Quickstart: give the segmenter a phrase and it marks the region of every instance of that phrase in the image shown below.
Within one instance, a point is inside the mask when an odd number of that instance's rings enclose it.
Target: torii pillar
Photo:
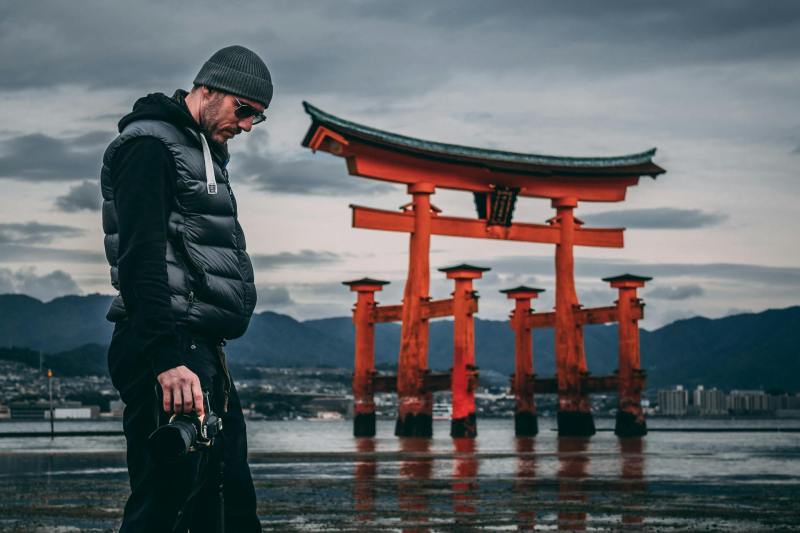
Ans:
[[[473,313],[470,303],[476,298],[472,283],[474,279],[480,279],[483,273],[491,269],[465,264],[439,269],[447,274],[447,278],[456,280],[453,294],[454,342],[453,365],[451,375],[452,407],[451,432],[452,438],[473,438],[477,436],[477,427],[475,409],[475,391],[477,384],[477,368],[475,364],[474,333],[474,322]]]
[[[534,395],[534,381],[535,377],[533,363],[532,328],[526,319],[532,313],[531,300],[537,298],[543,289],[520,286],[512,289],[500,290],[510,299],[515,299],[515,307],[510,316],[510,325],[515,334],[515,370],[512,380],[512,387],[515,397],[515,434],[518,438],[538,435],[538,425]]]
[[[555,337],[555,345],[559,402],[557,414],[558,432],[560,436],[591,436],[596,432],[588,396],[582,389],[582,377],[588,374],[584,351],[582,327],[575,318],[580,308],[574,281],[574,247],[577,221],[574,216],[574,210],[579,202],[573,197],[563,197],[552,200],[552,206],[558,211],[554,221],[560,229],[560,241],[556,244],[555,265],[556,282]]]
[[[413,183],[408,186],[408,191],[412,196],[412,204],[414,220],[413,231],[410,236],[408,276],[404,292],[402,313],[401,342],[398,365],[397,389],[398,397],[398,417],[395,429],[396,436],[413,437],[432,437],[432,393],[425,390],[425,376],[428,366],[428,343],[429,337],[428,320],[422,316],[422,304],[429,300],[430,276],[429,258],[431,229],[431,206],[430,197],[435,191],[435,186],[429,183]]]
[[[373,383],[373,376],[375,372],[374,339],[374,327],[373,312],[376,305],[374,298],[374,293],[381,290],[389,282],[367,278],[342,283],[349,286],[351,291],[358,293],[357,300],[353,310],[353,320],[355,328],[355,356],[353,380],[354,408],[354,437],[375,437],[375,428],[376,422]]]
[[[641,368],[638,320],[643,317],[642,309],[643,305],[637,294],[637,289],[643,287],[647,281],[651,281],[652,277],[646,277],[624,274],[624,275],[602,279],[619,291],[617,303],[618,313],[619,354],[618,373],[618,407],[614,432],[621,437],[644,436],[647,432],[646,423],[641,405],[641,395],[644,379],[644,372]]]

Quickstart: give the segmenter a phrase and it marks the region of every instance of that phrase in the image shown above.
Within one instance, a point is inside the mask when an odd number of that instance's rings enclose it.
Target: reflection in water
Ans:
[[[478,466],[478,460],[475,456],[476,444],[474,438],[453,438],[455,457],[452,487],[453,497],[453,509],[457,524],[469,524],[476,511],[475,501],[478,496],[479,486],[477,482]]]
[[[426,452],[424,442],[402,446],[390,433],[393,421],[383,422],[384,438],[353,440],[351,424],[272,423],[265,427],[281,442],[267,451],[254,451],[250,460],[265,531],[400,531],[403,527],[443,531],[508,531],[518,529],[557,530],[559,512],[585,512],[587,531],[689,531],[694,530],[791,531],[799,524],[800,471],[796,433],[756,433],[718,434],[691,432],[654,433],[643,439],[618,439],[609,432],[594,435],[586,452],[572,451],[550,431],[543,431],[534,439],[515,439],[512,425],[506,420],[485,420],[474,455],[478,470],[456,482],[456,457],[461,454],[469,465],[470,455],[456,452],[444,422]],[[0,439],[0,488],[0,531],[40,530],[111,531],[117,528],[129,489],[123,451],[104,451],[121,440],[98,440],[102,449],[94,450],[91,439],[62,439],[58,449],[45,440]],[[475,513],[462,513],[470,523],[459,527],[453,485],[472,477],[473,483],[464,507],[475,507]],[[399,510],[398,491],[402,494],[404,510]],[[586,496],[573,497],[581,489]]]
[[[356,520],[360,522],[370,521],[374,510],[375,492],[375,482],[377,470],[377,465],[375,457],[375,438],[357,438],[356,443],[357,449],[359,453],[355,465],[354,498],[354,505],[356,512]]]
[[[398,506],[401,512],[401,518],[404,532],[427,532],[428,508],[426,489],[426,483],[431,479],[433,468],[433,459],[430,453],[431,440],[424,438],[400,438],[400,446],[403,456],[400,467],[400,479],[398,485]]]
[[[621,489],[625,501],[630,502],[641,501],[640,495],[646,492],[646,484],[644,480],[645,461],[644,450],[644,439],[638,437],[634,438],[619,438],[619,448],[621,456]],[[622,524],[640,525],[644,523],[643,508],[631,506],[626,506],[630,511],[622,514]]]
[[[521,496],[532,493],[535,489],[536,464],[535,449],[535,438],[529,437],[518,437],[516,440],[517,464],[516,481],[514,485],[514,491],[517,496]],[[518,497],[514,499],[517,504],[516,515],[517,529],[521,531],[535,531],[536,519],[536,509],[532,507],[533,498]]]
[[[357,454],[354,465],[353,506],[355,523],[366,530],[398,528],[405,532],[426,532],[449,526],[455,531],[469,531],[488,526],[534,532],[537,528],[579,531],[594,527],[622,527],[638,529],[644,524],[646,493],[644,439],[628,438],[593,443],[594,458],[590,453],[590,440],[586,438],[560,438],[553,440],[521,437],[514,439],[516,464],[503,476],[503,458],[495,458],[491,452],[481,456],[476,439],[458,438],[452,441],[452,469],[434,470],[434,457],[444,457],[431,439],[423,438],[399,438],[399,456],[396,492],[379,484],[377,442],[374,438],[355,439]],[[616,521],[609,509],[620,509],[622,525],[606,523],[610,519]],[[616,453],[607,454],[609,444]],[[556,454],[549,453],[555,446]]]
[[[581,510],[586,508],[587,495],[582,483],[586,477],[590,460],[587,452],[589,445],[589,439],[577,437],[571,438],[560,437],[558,441],[558,458],[559,462],[558,477],[558,498],[561,509],[558,513],[558,530],[576,531],[586,529],[587,512]]]

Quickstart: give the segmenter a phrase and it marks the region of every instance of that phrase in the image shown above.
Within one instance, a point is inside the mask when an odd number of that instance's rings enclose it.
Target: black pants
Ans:
[[[222,459],[225,528],[228,533],[261,532],[261,527],[257,516],[255,492],[248,463],[245,424],[238,396],[231,381],[228,392],[227,412],[223,414],[224,403],[223,390],[229,382],[218,351],[220,345],[184,335],[187,353],[187,366],[198,375],[204,390],[210,391],[212,407],[224,419],[222,436],[216,439],[214,448],[207,451],[189,453],[176,463],[168,464],[155,462],[147,448],[147,438],[155,428],[168,420],[162,410],[155,379],[147,363],[143,361],[137,340],[127,321],[117,324],[109,351],[109,365],[112,370],[112,380],[118,389],[125,404],[123,424],[127,445],[127,462],[132,492],[125,507],[121,533],[146,532],[158,533],[170,531],[200,533],[217,531],[220,516],[219,485]]]

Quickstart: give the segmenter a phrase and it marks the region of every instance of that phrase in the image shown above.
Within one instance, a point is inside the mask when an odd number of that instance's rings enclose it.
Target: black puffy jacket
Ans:
[[[165,145],[174,159],[176,172],[175,195],[168,221],[166,251],[167,272],[171,307],[176,326],[203,337],[232,339],[244,335],[256,303],[256,294],[251,263],[246,251],[245,237],[237,219],[237,207],[225,167],[227,154],[217,146],[210,146],[193,124],[178,121],[158,120],[158,116],[141,113],[121,123],[121,133],[109,146],[104,154],[101,175],[106,256],[111,267],[111,284],[119,290],[118,266],[119,256],[119,239],[114,201],[114,189],[111,178],[115,152],[123,143],[141,137],[155,138]],[[107,318],[115,323],[128,316],[122,297],[118,296],[112,303]]]

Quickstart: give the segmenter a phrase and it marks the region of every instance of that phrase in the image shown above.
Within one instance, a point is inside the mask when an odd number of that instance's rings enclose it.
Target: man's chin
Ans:
[[[218,144],[224,146],[228,143],[226,142],[230,139],[227,136],[219,134],[213,134],[211,137],[212,140]]]

